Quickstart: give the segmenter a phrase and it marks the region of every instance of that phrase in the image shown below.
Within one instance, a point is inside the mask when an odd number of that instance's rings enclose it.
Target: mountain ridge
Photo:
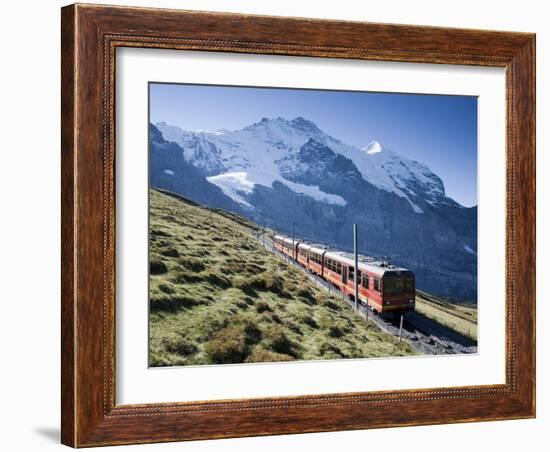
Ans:
[[[281,117],[273,119],[264,118],[242,129],[216,132],[187,131],[163,122],[151,125],[152,187],[174,189],[174,180],[189,177],[202,178],[200,184],[208,194],[203,196],[203,204],[229,209],[284,232],[289,230],[289,223],[294,222],[308,239],[349,247],[351,224],[358,221],[366,233],[360,244],[367,250],[385,255],[394,254],[417,264],[417,272],[426,289],[447,297],[457,293],[459,297],[471,299],[477,297],[477,288],[474,282],[477,271],[477,207],[463,207],[446,195],[443,181],[424,164],[401,156],[374,140],[362,149],[351,146],[323,132],[310,120],[300,117],[290,120]],[[179,176],[169,174],[161,147],[179,146],[180,160],[192,168],[179,169]],[[190,188],[181,186],[180,193],[187,196]],[[458,281],[451,274],[464,274],[464,280]]]

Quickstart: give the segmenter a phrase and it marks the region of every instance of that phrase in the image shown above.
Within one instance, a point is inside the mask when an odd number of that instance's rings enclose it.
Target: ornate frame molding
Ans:
[[[62,396],[62,442],[73,447],[367,428],[534,417],[535,413],[535,36],[530,34],[256,16],[84,5],[77,4],[62,8]],[[116,48],[121,47],[140,47],[227,52],[255,53],[412,62],[506,67],[507,143],[506,286],[506,384],[500,385],[215,401],[121,406],[115,404],[115,94]]]

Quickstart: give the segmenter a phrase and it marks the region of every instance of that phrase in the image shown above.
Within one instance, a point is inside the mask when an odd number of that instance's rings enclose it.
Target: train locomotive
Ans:
[[[320,277],[349,297],[353,299],[355,294],[355,276],[358,282],[359,303],[380,314],[395,315],[415,310],[415,275],[410,270],[364,256],[359,256],[357,273],[355,269],[353,254],[329,250],[323,246],[305,243],[280,235],[275,235],[273,239],[274,248],[298,263],[312,273]]]

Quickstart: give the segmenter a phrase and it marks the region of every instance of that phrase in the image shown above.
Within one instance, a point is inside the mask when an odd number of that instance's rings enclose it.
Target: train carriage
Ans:
[[[415,310],[415,282],[414,273],[409,270],[364,256],[359,256],[359,267],[356,276],[355,267],[355,262],[352,254],[335,251],[328,251],[320,245],[307,244],[281,235],[277,235],[272,239],[275,248],[301,265],[330,283],[351,298],[355,298],[355,279],[357,275],[359,302],[381,314],[406,312]]]
[[[299,243],[297,247],[297,250],[296,259],[303,267],[308,268],[309,260],[309,252],[311,248],[311,246],[303,243]]]
[[[323,268],[324,256],[327,251],[326,249],[321,248],[317,246],[311,246],[309,250],[309,257],[308,264],[307,268],[313,273],[322,276],[323,274]]]
[[[361,256],[358,265],[359,269],[357,273],[359,297],[358,301],[379,313],[394,313],[411,311],[415,309],[415,283],[414,274],[409,270]],[[355,293],[355,268],[353,255],[339,252],[325,253],[325,278],[347,295],[354,299]]]
[[[274,248],[278,250],[279,252],[283,252],[283,243],[284,237],[280,235],[275,235],[273,238],[273,244]]]
[[[348,296],[354,299],[355,293],[355,279],[357,275],[358,281],[359,302],[380,314],[408,312],[415,309],[415,280],[414,273],[404,268],[363,256],[359,257],[358,270],[356,275],[353,254],[334,251],[329,251],[318,245],[308,244],[280,235],[276,235],[273,240],[276,249],[299,263],[305,268],[324,279]]]
[[[286,255],[295,260],[296,260],[297,253],[300,242],[280,235],[276,235],[273,239],[274,245],[276,249]]]
[[[323,270],[322,277],[336,287],[345,293],[345,287],[347,283],[347,272],[343,271],[342,261],[339,254],[331,251],[324,254],[323,265]]]

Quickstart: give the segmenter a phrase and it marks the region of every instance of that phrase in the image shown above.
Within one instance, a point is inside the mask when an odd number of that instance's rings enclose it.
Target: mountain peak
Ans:
[[[316,124],[310,120],[304,118],[300,116],[298,116],[291,121],[290,122],[295,125],[306,125],[308,126],[317,128]]]
[[[290,121],[289,120],[289,124],[298,129],[303,131],[310,132],[320,133],[320,130],[316,124],[312,121],[304,118],[300,116],[299,116]]]
[[[243,130],[262,134],[267,133],[272,136],[277,136],[284,141],[289,139],[290,136],[295,136],[294,140],[298,137],[307,138],[313,137],[321,141],[323,136],[325,135],[314,122],[299,116],[291,120],[280,116],[271,118],[264,117],[260,120],[244,128]]]
[[[368,154],[374,154],[382,152],[384,148],[378,141],[374,140],[373,140],[366,146],[360,149],[363,151],[367,153]]]

